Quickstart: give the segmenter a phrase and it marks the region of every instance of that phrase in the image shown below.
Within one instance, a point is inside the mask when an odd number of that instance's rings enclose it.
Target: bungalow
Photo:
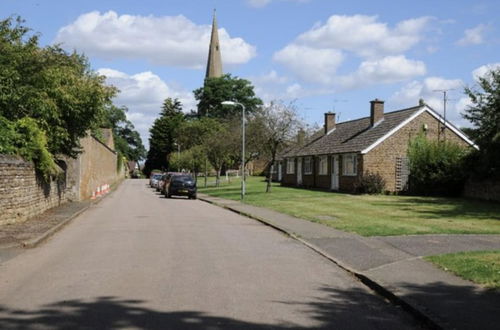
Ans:
[[[439,114],[422,101],[415,107],[384,113],[384,102],[376,99],[370,102],[370,116],[363,118],[340,123],[336,123],[335,113],[325,113],[324,129],[320,134],[300,148],[296,148],[284,155],[282,185],[288,185],[327,189],[337,191],[353,192],[357,181],[367,172],[380,174],[386,180],[386,190],[392,192],[403,191],[407,185],[408,174],[407,150],[409,141],[418,134],[423,133],[430,139],[435,139],[453,141],[461,145],[476,147],[472,141],[462,132],[449,122],[444,120]]]

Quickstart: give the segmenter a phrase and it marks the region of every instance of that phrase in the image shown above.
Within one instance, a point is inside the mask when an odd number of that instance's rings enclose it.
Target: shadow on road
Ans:
[[[300,319],[309,319],[312,325],[308,327],[288,322],[285,316],[276,315],[275,320],[286,320],[271,324],[245,321],[226,317],[213,316],[199,311],[180,311],[172,312],[149,309],[144,307],[145,301],[137,300],[126,300],[113,297],[99,297],[92,301],[76,300],[63,301],[43,306],[38,310],[31,311],[10,309],[4,306],[0,308],[0,329],[116,329],[127,328],[150,329],[311,329],[395,329],[420,328],[414,319],[377,297],[365,291],[357,289],[344,291],[328,288],[324,288],[320,291],[327,292],[327,298],[308,302],[283,302],[277,301],[273,303],[293,305],[292,309],[296,311],[294,315],[301,315]]]

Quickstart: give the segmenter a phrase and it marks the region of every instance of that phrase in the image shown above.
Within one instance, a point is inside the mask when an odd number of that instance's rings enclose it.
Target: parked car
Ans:
[[[170,180],[170,178],[174,175],[181,175],[184,173],[178,172],[167,172],[165,178],[165,179],[161,188],[161,194],[165,195],[166,197],[166,191],[168,187]]]
[[[157,188],[159,179],[161,179],[162,175],[162,173],[153,173],[150,178],[150,186],[153,188]]]
[[[181,196],[188,196],[189,199],[197,199],[197,190],[196,183],[194,179],[191,175],[183,174],[172,174],[166,182],[164,189],[166,198],[170,198],[174,195]]]

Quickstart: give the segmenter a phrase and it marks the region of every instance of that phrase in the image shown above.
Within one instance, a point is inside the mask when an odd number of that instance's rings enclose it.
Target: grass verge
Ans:
[[[500,289],[500,251],[477,251],[473,252],[465,252],[425,257],[425,259],[434,263],[444,270],[449,271],[463,278],[485,286],[491,288]]]
[[[278,184],[273,184],[272,193],[265,193],[265,182],[262,177],[249,177],[247,181],[247,194],[244,202],[252,205],[264,207],[297,217],[324,224],[338,229],[357,233],[364,236],[410,235],[427,234],[500,234],[500,204],[456,198],[446,198],[384,195],[354,195],[311,190],[287,187],[282,187]],[[233,178],[231,183],[224,182],[219,188],[214,187],[204,188],[199,184],[199,192],[222,198],[236,200],[240,200],[240,179]]]

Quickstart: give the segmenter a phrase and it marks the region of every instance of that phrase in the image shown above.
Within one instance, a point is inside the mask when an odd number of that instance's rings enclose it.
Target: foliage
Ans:
[[[486,177],[496,176],[500,176],[500,84],[500,68],[489,72],[484,76],[478,78],[479,89],[471,88],[465,88],[465,92],[469,97],[472,103],[465,112],[464,117],[472,122],[475,127],[475,140],[480,149],[478,153],[477,160],[475,165],[476,171]]]
[[[355,189],[357,193],[364,194],[380,194],[385,191],[386,183],[383,177],[378,173],[374,173],[367,171],[364,175],[359,178],[355,185]]]
[[[178,132],[185,119],[182,110],[182,103],[177,99],[167,98],[163,103],[160,117],[156,119],[150,130],[150,134],[149,143],[150,147],[148,152],[144,172],[148,177],[151,172],[151,170],[157,168],[165,170],[170,168],[168,158],[171,153],[178,150],[175,144],[180,145]]]
[[[428,195],[441,195],[448,196],[459,195],[462,191],[467,174],[466,172],[465,161],[468,151],[464,148],[452,142],[446,141],[442,141],[428,140],[424,135],[420,134],[409,142],[408,154],[410,171],[409,184],[410,191],[417,194]]]
[[[267,208],[296,217],[366,236],[409,235],[438,234],[500,234],[500,204],[488,202],[458,198],[429,197],[386,195],[357,195],[284,187],[274,183],[272,195],[265,193],[266,181],[260,177],[247,177],[247,192],[244,202],[253,205]],[[217,197],[234,200],[240,200],[240,181],[233,178],[232,183],[217,188],[213,187],[205,189],[199,188],[200,192]]]
[[[220,102],[227,101],[231,101],[238,102],[244,105],[248,113],[254,112],[258,106],[263,102],[255,95],[252,84],[247,80],[236,77],[232,77],[229,73],[218,78],[207,78],[204,83],[204,86],[193,91],[198,104],[198,112],[200,116],[205,116],[219,118],[228,118],[238,116],[242,111],[239,106],[223,106]]]
[[[27,117],[35,119],[39,128],[45,133],[49,152],[53,154],[63,154],[75,157],[80,149],[79,138],[86,136],[88,129],[96,129],[101,122],[106,107],[111,103],[111,99],[116,93],[116,89],[105,85],[104,78],[91,70],[86,56],[75,53],[68,54],[58,46],[53,46],[41,48],[38,44],[38,36],[29,34],[30,30],[23,25],[24,20],[9,18],[0,22],[0,84],[1,88],[0,99],[0,114],[12,122]]]
[[[227,145],[231,140],[232,136],[227,123],[215,122],[211,130],[207,133],[201,146],[205,153],[208,161],[215,170],[217,177],[216,184],[219,185],[220,181],[220,175],[223,165],[231,162],[231,151]]]
[[[170,164],[171,169],[181,170],[185,170],[194,173],[195,177],[197,177],[197,174],[204,168],[206,159],[205,153],[201,146],[195,146],[191,148],[183,151],[179,153],[172,153],[169,158]]]
[[[436,264],[445,270],[450,271],[461,277],[474,282],[480,284],[493,288],[500,289],[500,251],[475,251],[471,252],[464,252],[434,256],[431,256],[424,258]]]
[[[253,126],[260,128],[257,134],[261,139],[256,143],[262,151],[261,156],[265,157],[271,165],[274,163],[278,154],[284,150],[288,144],[295,136],[301,127],[296,108],[293,103],[285,104],[283,102],[273,101],[268,105],[263,107],[257,111]],[[272,173],[268,170],[268,184],[266,188],[266,192],[271,192],[271,187]]]
[[[36,120],[29,118],[24,118],[11,122],[0,115],[0,153],[5,154],[18,155],[29,161],[33,161],[36,169],[43,177],[48,182],[51,177],[55,177],[58,173],[58,168],[52,155],[48,149],[47,142],[47,138],[44,132],[40,128]]]
[[[104,121],[101,126],[105,128],[110,128],[112,129],[115,146],[116,151],[124,156],[129,160],[138,161],[145,158],[146,154],[146,151],[144,147],[139,133],[135,129],[134,125],[126,118],[126,112],[129,110],[125,107],[117,107],[112,105],[106,108]]]

